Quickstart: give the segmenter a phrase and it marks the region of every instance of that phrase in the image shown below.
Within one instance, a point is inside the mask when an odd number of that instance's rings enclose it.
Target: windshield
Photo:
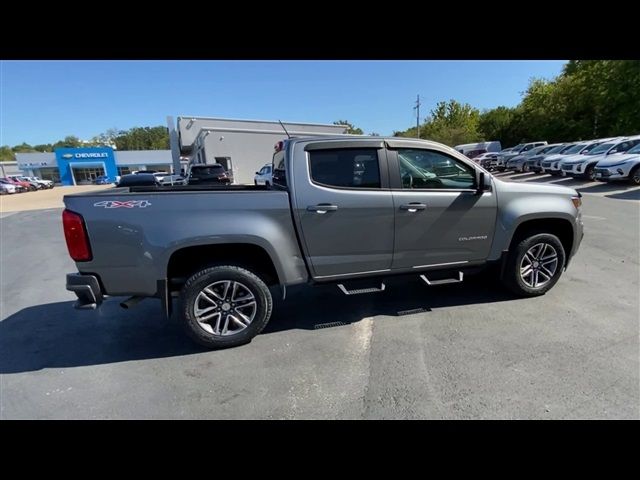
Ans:
[[[571,148],[563,152],[564,153],[569,154],[578,153],[582,150],[588,145],[586,144],[579,144],[575,145]]]
[[[511,151],[513,152],[517,152],[524,147],[525,144],[519,144],[513,147],[512,147]]]
[[[640,154],[640,144],[637,144],[637,145],[630,149],[625,153],[629,154]]]
[[[605,153],[614,146],[617,145],[614,143],[603,143],[605,144],[601,144],[596,147],[589,150],[588,153],[590,155],[594,155],[598,154]]]
[[[552,148],[546,152],[545,153],[549,154],[553,154],[558,153],[565,149],[568,149],[568,147],[564,145],[560,145]]]

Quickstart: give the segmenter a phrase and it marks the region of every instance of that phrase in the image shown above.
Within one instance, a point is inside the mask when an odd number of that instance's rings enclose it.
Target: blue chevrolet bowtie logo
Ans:
[[[73,155],[69,153],[65,153],[67,154],[63,154],[62,157],[65,158],[73,158]]]

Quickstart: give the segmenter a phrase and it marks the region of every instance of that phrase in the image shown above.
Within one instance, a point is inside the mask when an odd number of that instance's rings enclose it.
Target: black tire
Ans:
[[[589,166],[588,166],[584,173],[585,178],[586,178],[591,181],[595,182],[596,180],[594,171],[595,169],[595,165],[591,165]]]
[[[528,164],[524,163],[526,164],[523,164],[521,170],[523,173],[528,172],[529,172],[530,168]]]
[[[629,182],[633,185],[640,185],[640,165],[636,165],[631,171],[629,175]]]
[[[28,188],[29,191],[36,191],[37,189],[38,188],[32,185],[31,184]]]
[[[257,186],[258,185],[257,180],[254,180],[254,185]]]
[[[206,268],[196,273],[189,278],[183,287],[180,296],[182,313],[181,321],[188,336],[199,344],[211,349],[218,349],[232,347],[248,343],[264,329],[270,319],[273,303],[271,294],[266,284],[258,276],[246,269],[231,265]],[[256,302],[256,315],[246,328],[234,334],[223,336],[206,331],[195,318],[194,306],[197,296],[204,288],[213,283],[226,280],[239,282],[253,294]]]
[[[270,187],[270,183],[271,182],[267,181],[266,180],[265,185],[268,189]]]
[[[562,274],[566,259],[566,254],[563,246],[557,236],[547,233],[532,231],[514,240],[506,261],[505,268],[503,274],[502,280],[506,287],[519,296],[527,297],[531,297],[543,295],[555,285]],[[527,251],[539,243],[545,243],[552,246],[556,251],[558,260],[555,271],[551,279],[541,286],[533,288],[525,283],[520,273],[520,266]]]

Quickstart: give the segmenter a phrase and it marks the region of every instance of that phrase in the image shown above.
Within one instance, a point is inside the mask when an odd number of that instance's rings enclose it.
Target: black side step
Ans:
[[[419,276],[421,280],[422,280],[429,286],[441,285],[446,284],[459,283],[463,281],[463,272],[459,270],[458,274],[458,278],[449,278],[433,280],[429,280],[424,274]]]
[[[346,295],[354,295],[370,293],[377,293],[381,292],[385,290],[385,285],[382,281],[380,287],[374,287],[357,289],[349,290],[342,284],[338,284],[338,288]]]

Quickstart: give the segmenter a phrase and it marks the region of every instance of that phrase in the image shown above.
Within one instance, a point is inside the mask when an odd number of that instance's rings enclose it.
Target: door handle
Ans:
[[[421,203],[410,203],[408,204],[404,204],[400,206],[401,211],[402,210],[406,210],[411,213],[415,213],[419,210],[425,210],[427,206],[425,204]]]
[[[307,211],[314,212],[320,214],[324,214],[328,212],[329,211],[334,211],[338,210],[338,206],[330,204],[320,204],[313,206],[309,206],[307,207]]]

